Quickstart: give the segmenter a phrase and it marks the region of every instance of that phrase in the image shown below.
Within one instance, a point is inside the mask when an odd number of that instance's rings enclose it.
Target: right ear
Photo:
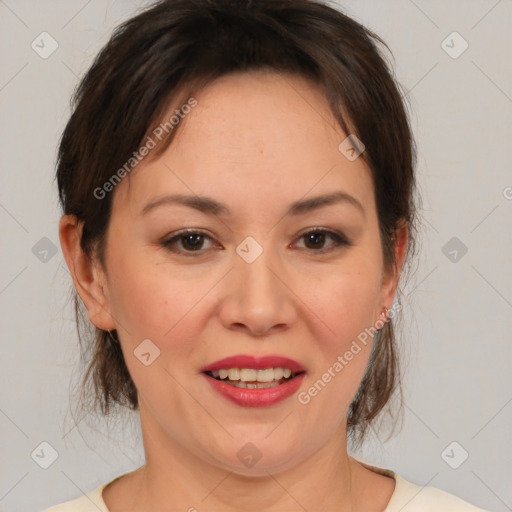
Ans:
[[[94,257],[89,257],[82,249],[80,243],[83,223],[78,221],[74,215],[62,215],[59,224],[59,235],[62,251],[76,289],[86,307],[91,322],[97,327],[103,330],[115,329],[116,327],[110,312],[105,273],[99,261]]]

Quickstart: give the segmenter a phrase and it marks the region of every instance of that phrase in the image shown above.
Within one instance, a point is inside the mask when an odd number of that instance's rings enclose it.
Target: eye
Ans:
[[[207,234],[201,231],[193,229],[185,229],[175,234],[170,238],[161,242],[161,246],[175,253],[187,256],[198,256],[205,251],[205,242],[209,241],[211,243],[213,239]],[[298,239],[305,239],[305,248],[317,253],[325,253],[335,249],[341,246],[348,246],[352,245],[345,236],[339,233],[320,228],[315,228],[301,234]],[[332,243],[326,248],[325,246],[327,239],[331,239]]]
[[[161,245],[173,252],[189,256],[195,256],[204,251],[203,249],[206,241],[210,241],[213,239],[204,232],[192,229],[186,229],[176,234],[169,239],[162,241]]]
[[[328,252],[342,246],[348,246],[352,245],[345,236],[339,233],[320,228],[315,228],[300,235],[299,239],[304,239],[306,248],[318,253],[323,253]],[[324,246],[326,242],[329,238],[334,242],[326,248]]]

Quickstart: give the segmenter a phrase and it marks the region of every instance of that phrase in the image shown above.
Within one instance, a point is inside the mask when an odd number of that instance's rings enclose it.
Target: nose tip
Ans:
[[[269,254],[264,253],[251,263],[241,260],[232,271],[227,286],[227,294],[221,304],[220,315],[221,320],[226,328],[248,333],[252,336],[260,338],[285,329],[295,320],[295,309],[292,302],[292,295],[272,268],[268,260]],[[274,261],[273,266],[277,265]]]
[[[259,323],[253,319],[253,321],[244,323],[238,322],[232,324],[232,328],[241,332],[249,331],[251,335],[256,338],[266,337],[267,336],[275,331],[279,331],[286,327],[286,323],[279,323],[270,325],[262,319]]]

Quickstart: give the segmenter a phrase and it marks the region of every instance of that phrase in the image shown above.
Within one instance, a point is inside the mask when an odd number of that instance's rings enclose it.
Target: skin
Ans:
[[[405,253],[407,229],[404,224],[396,234],[396,268],[384,269],[372,177],[362,158],[350,162],[337,148],[347,136],[336,123],[318,86],[302,77],[261,71],[224,76],[194,95],[199,104],[184,118],[174,141],[158,159],[146,159],[114,190],[113,209],[107,236],[105,268],[82,253],[79,246],[80,226],[72,216],[62,216],[59,229],[64,256],[91,321],[100,329],[117,329],[129,371],[138,389],[146,465],[107,486],[102,494],[110,512],[153,510],[247,511],[346,510],[382,512],[394,491],[394,480],[367,469],[347,454],[346,413],[363,376],[370,353],[370,342],[305,406],[294,395],[271,407],[243,408],[218,395],[199,372],[202,366],[233,354],[280,354],[301,362],[307,373],[299,391],[306,391],[347,350],[358,334],[376,323],[384,309],[392,305]],[[211,197],[229,206],[232,216],[206,214],[182,205],[159,206],[143,216],[140,212],[155,196],[178,193]],[[365,213],[348,203],[332,204],[298,216],[284,215],[291,202],[342,189],[360,202]],[[197,228],[208,234],[197,257],[175,253],[159,244],[182,228]],[[303,233],[317,227],[344,234],[351,244],[337,246],[330,237],[309,244]],[[150,366],[144,366],[132,352],[147,337],[162,351]],[[247,263],[234,250],[249,235],[264,249],[255,262]],[[250,469],[236,455],[248,441],[255,445],[263,457]],[[175,250],[193,252],[177,240]]]

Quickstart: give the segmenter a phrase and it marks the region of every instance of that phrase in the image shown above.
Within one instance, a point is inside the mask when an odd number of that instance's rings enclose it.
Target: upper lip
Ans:
[[[296,361],[286,357],[277,355],[270,355],[257,357],[249,355],[235,355],[218,360],[201,368],[201,372],[217,371],[215,370],[234,368],[264,369],[269,368],[288,368],[294,372],[297,373],[305,371],[301,364]]]

